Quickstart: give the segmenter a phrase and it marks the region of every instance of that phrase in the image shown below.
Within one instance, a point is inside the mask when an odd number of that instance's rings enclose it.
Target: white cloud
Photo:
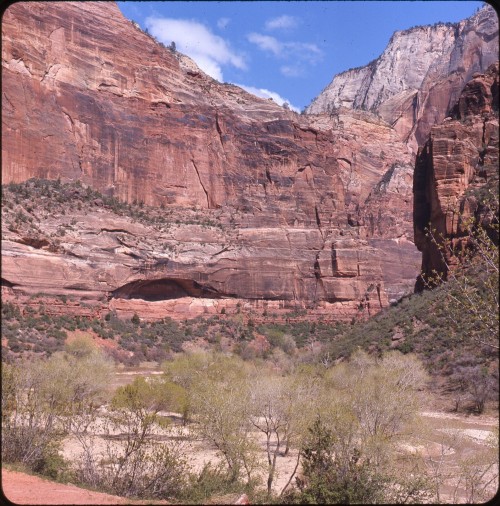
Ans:
[[[268,30],[284,29],[288,29],[295,28],[298,24],[298,19],[292,16],[287,15],[283,15],[269,20],[265,22],[265,28]]]
[[[282,42],[274,37],[253,32],[247,35],[247,39],[258,47],[262,51],[271,53],[278,58],[289,59],[296,59],[308,62],[310,64],[314,65],[322,59],[323,53],[315,44],[298,42]]]
[[[281,106],[285,103],[289,104],[290,109],[300,114],[300,109],[294,106],[286,99],[282,97],[277,93],[266,89],[253,87],[235,83],[233,83],[237,86],[254,95],[258,97],[267,99],[272,98],[274,102]]]
[[[231,65],[239,69],[246,69],[246,64],[243,57],[233,51],[228,43],[221,37],[214,34],[205,26],[197,21],[180,19],[148,17],[145,24],[150,33],[167,46],[173,41],[176,45],[177,50],[190,56],[204,72],[219,81],[223,81],[222,65]]]
[[[219,29],[225,29],[228,24],[230,23],[230,19],[228,18],[221,18],[217,21],[217,25]]]
[[[189,55],[196,63],[201,70],[213,78],[220,82],[224,82],[223,74],[221,66],[214,60],[208,56],[203,54],[197,53],[193,53]],[[180,51],[184,53],[186,51]]]
[[[247,37],[250,42],[258,46],[258,48],[264,51],[268,51],[272,52],[276,56],[280,56],[283,51],[283,44],[273,37],[272,36],[264,35],[258,33],[252,32]]]

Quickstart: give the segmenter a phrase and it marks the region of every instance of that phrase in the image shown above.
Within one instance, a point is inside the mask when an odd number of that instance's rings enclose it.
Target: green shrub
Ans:
[[[214,465],[208,462],[198,474],[190,474],[189,481],[184,493],[180,498],[188,503],[195,503],[204,504],[206,500],[218,495],[220,496],[232,493],[240,493],[247,486],[239,481],[235,481],[227,470],[222,464]]]
[[[70,463],[60,455],[62,444],[56,441],[51,441],[42,451],[41,459],[33,466],[33,471],[37,472],[54,480],[66,482],[72,478],[72,474],[70,468]]]

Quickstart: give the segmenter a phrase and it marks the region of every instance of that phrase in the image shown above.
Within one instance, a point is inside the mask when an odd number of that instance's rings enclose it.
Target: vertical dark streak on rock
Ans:
[[[194,161],[194,159],[191,159],[191,162],[196,173],[200,184],[205,194],[207,203],[207,208],[210,209],[210,206],[209,195],[202,181],[197,167]]]

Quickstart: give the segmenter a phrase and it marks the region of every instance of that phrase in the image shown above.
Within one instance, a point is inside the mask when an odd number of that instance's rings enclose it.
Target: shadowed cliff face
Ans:
[[[339,107],[345,107],[372,111],[389,123],[414,152],[425,142],[432,126],[442,121],[448,111],[456,102],[464,86],[476,72],[484,72],[490,65],[498,60],[498,18],[494,9],[486,4],[473,16],[459,23],[438,24],[431,26],[421,26],[402,31],[395,32],[383,54],[368,65],[339,74],[311,104],[307,109],[307,114],[317,114],[327,112]]]
[[[232,233],[213,235],[206,241],[196,239],[195,253],[189,249],[194,231],[182,225],[174,236],[165,236],[180,246],[181,257],[142,278],[108,253],[93,249],[88,226],[78,229],[74,239],[65,238],[67,251],[51,252],[28,234],[6,233],[3,248],[8,263],[6,279],[21,291],[40,287],[51,292],[64,289],[138,296],[157,299],[163,291],[188,297],[207,296],[212,288],[219,297],[276,300],[305,305],[336,304],[332,311],[352,315],[361,307],[373,312],[411,290],[417,274],[420,256],[412,241],[412,156],[396,131],[368,111],[343,111],[331,116],[302,116],[206,76],[190,59],[161,46],[127,20],[114,3],[75,2],[23,3],[11,5],[2,19],[2,77],[3,95],[2,182],[21,182],[33,177],[81,182],[124,201],[173,208],[197,209],[202,213],[218,212]],[[84,260],[73,270],[67,253],[79,248],[87,249],[96,263],[89,273]],[[140,254],[153,262],[157,248],[149,240]],[[41,275],[46,268],[60,274],[49,276]],[[176,286],[159,280],[182,279]],[[124,286],[135,287],[133,292],[116,291]],[[100,283],[89,277],[97,269]],[[139,255],[133,268],[142,268]],[[146,285],[129,285],[147,280]]]
[[[422,271],[425,276],[431,275],[434,270],[446,275],[446,265],[450,260],[449,254],[444,260],[436,244],[426,234],[430,227],[439,243],[444,238],[455,240],[465,236],[466,232],[461,225],[465,221],[472,217],[480,222],[487,209],[482,201],[481,195],[488,187],[498,195],[499,145],[498,100],[499,68],[498,62],[490,66],[485,74],[475,74],[472,79],[465,87],[459,99],[444,122],[433,127],[428,140],[418,153],[414,178],[414,215],[415,243],[423,254],[422,263]],[[416,289],[423,288],[420,280]]]

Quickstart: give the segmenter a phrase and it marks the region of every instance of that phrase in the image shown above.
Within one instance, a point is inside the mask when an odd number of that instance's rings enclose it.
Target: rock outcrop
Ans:
[[[328,113],[341,106],[356,109],[368,110],[377,114],[395,128],[399,135],[414,151],[425,142],[431,127],[444,119],[447,112],[456,101],[465,84],[469,81],[474,73],[483,72],[498,59],[498,17],[493,7],[486,5],[471,17],[456,24],[449,23],[415,27],[407,30],[395,32],[382,55],[364,67],[352,69],[335,76],[333,80],[305,111],[309,114]]]
[[[475,74],[472,79],[465,87],[459,99],[444,122],[433,127],[428,140],[418,153],[414,179],[414,204],[415,244],[423,252],[422,269],[424,276],[430,276],[435,271],[446,274],[450,257],[448,251],[442,251],[437,245],[444,239],[455,241],[467,234],[467,227],[462,226],[471,218],[481,220],[490,218],[484,197],[490,189],[498,199],[499,150],[499,66],[497,61],[483,74]],[[428,234],[429,229],[433,231],[434,240]],[[417,290],[423,286],[421,280],[417,285]]]
[[[231,85],[221,84],[204,74],[190,59],[164,47],[123,17],[115,3],[106,2],[21,2],[8,7],[2,21],[2,183],[26,181],[29,177],[78,182],[126,202],[139,202],[168,210],[181,208],[210,217],[216,212],[226,231],[194,228],[183,221],[167,231],[114,222],[115,216],[71,211],[75,230],[61,238],[62,248],[50,249],[46,242],[66,217],[38,217],[45,236],[38,239],[33,231],[9,230],[2,244],[4,286],[19,293],[68,291],[78,296],[112,297],[115,302],[137,300],[150,304],[187,297],[213,301],[235,299],[323,308],[343,318],[372,313],[413,289],[421,258],[413,243],[412,210],[412,156],[396,130],[373,113],[342,108],[332,115],[301,116]],[[175,259],[161,254],[161,243],[177,249]]]

